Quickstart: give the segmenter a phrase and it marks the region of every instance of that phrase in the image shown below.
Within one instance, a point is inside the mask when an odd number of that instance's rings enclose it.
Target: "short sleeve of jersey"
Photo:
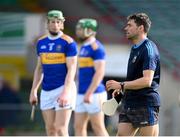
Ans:
[[[155,71],[157,64],[157,57],[155,51],[153,47],[150,43],[147,43],[146,48],[145,46],[145,50],[143,54],[144,54],[143,57],[144,57],[143,66],[143,70],[151,70]]]
[[[93,59],[96,60],[104,60],[105,58],[105,52],[103,48],[99,48],[95,50],[94,49]]]
[[[73,42],[67,45],[66,56],[69,57],[76,56],[78,51],[77,49],[77,45],[76,42]]]
[[[39,43],[41,42],[37,41],[36,46],[36,52],[39,57],[40,54],[40,44]]]

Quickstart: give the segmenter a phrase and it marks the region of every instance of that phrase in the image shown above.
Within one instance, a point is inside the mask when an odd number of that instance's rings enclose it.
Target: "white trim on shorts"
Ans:
[[[89,104],[84,102],[84,94],[78,94],[77,97],[75,111],[77,113],[84,113],[93,114],[98,113],[102,111],[102,103],[106,101],[107,99],[107,94],[105,90],[104,92],[98,93],[94,93],[93,95],[93,99],[92,103]]]
[[[64,85],[55,89],[49,91],[41,90],[40,99],[40,109],[43,110],[55,109],[56,111],[66,109],[70,109],[74,110],[75,108],[76,96],[77,92],[75,82],[74,83],[72,87],[72,89],[73,90],[69,91],[73,93],[70,93],[70,104],[68,104],[68,105],[64,107],[60,107],[59,102],[58,104],[57,100],[59,96],[62,92],[64,87]]]

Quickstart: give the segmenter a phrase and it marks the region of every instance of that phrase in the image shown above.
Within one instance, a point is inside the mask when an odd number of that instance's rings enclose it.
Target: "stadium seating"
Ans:
[[[156,41],[156,42],[159,47],[161,53],[161,57],[163,64],[167,66],[171,69],[175,69],[176,68],[176,64],[179,64],[180,60],[180,56],[179,55],[180,51],[179,40],[180,33],[179,24],[180,20],[179,16],[180,8],[180,1],[176,0],[157,0],[146,1],[138,0],[134,1],[130,0],[110,0],[112,1],[104,0],[97,1],[95,0],[88,0],[97,7],[104,14],[112,15],[115,19],[116,18],[119,16],[123,16],[125,21],[125,17],[130,14],[138,12],[143,12],[147,13],[150,17],[152,21],[152,27],[149,36],[152,40]],[[113,25],[116,27],[123,28],[123,23],[119,23],[119,20],[114,20],[117,22]],[[121,30],[123,29],[118,29]]]

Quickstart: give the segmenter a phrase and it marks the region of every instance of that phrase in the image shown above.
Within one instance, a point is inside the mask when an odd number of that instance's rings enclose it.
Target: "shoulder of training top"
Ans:
[[[65,34],[64,34],[60,37],[63,39],[69,43],[69,44],[73,42],[74,40],[69,36]]]

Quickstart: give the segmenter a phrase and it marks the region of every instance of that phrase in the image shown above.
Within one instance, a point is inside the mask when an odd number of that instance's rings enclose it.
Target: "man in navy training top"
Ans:
[[[144,13],[135,13],[137,14],[130,15],[127,19],[127,24],[125,28],[126,36],[133,44],[130,55],[128,63],[127,77],[125,82],[119,82],[112,80],[106,81],[106,86],[108,90],[114,89],[113,96],[117,95],[120,90],[124,90],[124,96],[122,101],[123,107],[119,115],[118,136],[131,136],[135,135],[138,130],[139,134],[145,136],[158,136],[159,132],[158,118],[160,102],[159,88],[160,76],[160,58],[158,50],[155,44],[151,40],[146,37],[151,25],[151,22],[148,16]]]

